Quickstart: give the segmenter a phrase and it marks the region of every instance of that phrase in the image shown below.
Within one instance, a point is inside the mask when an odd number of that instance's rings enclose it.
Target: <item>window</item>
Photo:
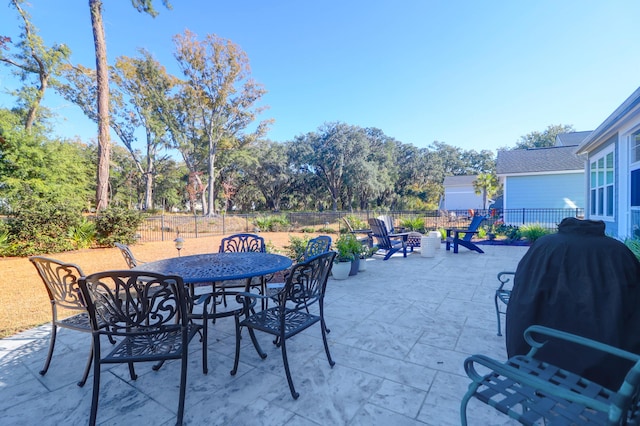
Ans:
[[[630,151],[630,163],[633,163],[640,162],[640,132],[637,133],[631,136]]]
[[[614,156],[613,147],[594,159],[590,163],[590,216],[605,219],[613,219],[614,213]],[[640,155],[640,144],[638,150]]]

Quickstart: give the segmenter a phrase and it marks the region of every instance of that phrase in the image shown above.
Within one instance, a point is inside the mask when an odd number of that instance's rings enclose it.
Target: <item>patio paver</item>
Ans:
[[[367,270],[344,281],[329,280],[325,305],[330,347],[336,366],[330,369],[323,348],[319,328],[314,326],[287,342],[292,374],[301,398],[292,400],[286,381],[280,350],[270,343],[271,335],[256,333],[268,356],[265,360],[259,358],[244,331],[240,367],[235,378],[228,374],[233,364],[234,334],[232,318],[220,320],[209,329],[209,375],[202,375],[199,343],[196,338],[191,345],[184,423],[194,425],[454,425],[460,424],[459,405],[469,383],[463,369],[462,361],[471,353],[483,353],[500,360],[505,360],[504,337],[497,336],[493,296],[498,283],[495,275],[501,270],[514,270],[528,247],[504,246],[483,246],[485,255],[463,249],[457,254],[436,249],[436,257],[426,258],[415,252],[406,258],[396,254],[389,261],[369,260]],[[0,410],[3,414],[2,424],[54,424],[83,425],[88,423],[92,386],[92,376],[83,389],[75,386],[89,351],[90,335],[59,329],[55,353],[48,374],[42,378],[38,373],[46,356],[50,324],[0,340]],[[137,365],[138,381],[130,381],[126,366],[103,367],[98,424],[143,424],[170,425],[175,424],[180,364],[169,361],[157,372],[152,371],[150,363]],[[512,420],[473,400],[469,406],[469,424],[486,425],[514,424]]]

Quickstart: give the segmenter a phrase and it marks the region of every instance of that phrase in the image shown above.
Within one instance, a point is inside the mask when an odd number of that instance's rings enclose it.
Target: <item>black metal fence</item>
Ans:
[[[340,232],[346,229],[345,217],[366,223],[369,218],[384,215],[391,216],[398,225],[407,220],[414,220],[420,218],[424,220],[425,230],[434,230],[451,227],[465,227],[474,213],[488,216],[488,225],[500,219],[508,225],[520,226],[534,224],[538,224],[547,229],[555,231],[561,220],[566,217],[584,217],[584,209],[516,209],[481,211],[456,210],[442,211],[361,211],[353,212],[343,211],[233,214],[228,214],[212,217],[177,215],[166,215],[148,217],[139,228],[138,233],[141,241],[156,241],[173,240],[179,235],[183,238],[196,238],[205,236],[222,235],[241,232],[250,232],[265,231],[259,227],[268,217],[278,216],[284,219],[280,223],[287,223],[274,230],[287,231],[298,231],[309,230],[325,232],[331,231]]]

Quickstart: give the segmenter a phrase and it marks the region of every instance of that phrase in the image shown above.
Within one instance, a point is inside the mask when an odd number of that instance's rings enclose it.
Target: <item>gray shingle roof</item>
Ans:
[[[571,146],[560,146],[544,148],[499,151],[497,156],[496,167],[497,174],[534,173],[560,171],[569,171],[584,170],[584,158],[575,154],[577,145]]]
[[[472,185],[475,180],[477,179],[477,175],[459,175],[457,176],[445,176],[444,181],[445,186],[468,185]]]
[[[582,132],[577,132],[561,133],[556,136],[556,146],[571,146],[578,145],[588,136],[593,132],[591,131],[580,131]]]

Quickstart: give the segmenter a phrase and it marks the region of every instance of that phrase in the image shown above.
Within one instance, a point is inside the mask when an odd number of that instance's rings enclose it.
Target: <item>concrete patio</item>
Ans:
[[[367,262],[367,270],[344,281],[329,280],[325,304],[331,354],[337,365],[330,369],[324,351],[318,325],[287,341],[290,364],[299,399],[293,401],[286,382],[280,349],[271,344],[271,336],[258,332],[258,338],[269,356],[263,360],[258,357],[245,332],[239,370],[235,377],[229,374],[233,361],[234,342],[233,319],[221,319],[209,330],[209,375],[202,375],[200,345],[197,339],[191,342],[184,423],[192,425],[456,425],[460,423],[459,404],[469,382],[463,370],[463,361],[469,354],[482,353],[500,359],[505,359],[504,338],[497,336],[493,297],[497,284],[496,273],[514,269],[528,247],[504,246],[482,246],[486,254],[480,254],[461,248],[459,253],[446,252],[443,245],[433,258],[422,257],[418,251],[405,258],[397,254],[387,261],[376,259]],[[76,386],[88,355],[90,335],[61,329],[52,363],[46,376],[39,375],[48,347],[50,326],[46,325],[0,341],[0,411],[4,425],[84,425],[88,423],[92,388],[91,376],[83,389]],[[179,362],[170,362],[155,373],[147,363],[137,365],[138,380],[131,382],[126,365],[103,367],[97,422],[102,425],[146,424],[175,425],[179,376]],[[511,424],[510,419],[473,400],[468,407],[471,425]]]

